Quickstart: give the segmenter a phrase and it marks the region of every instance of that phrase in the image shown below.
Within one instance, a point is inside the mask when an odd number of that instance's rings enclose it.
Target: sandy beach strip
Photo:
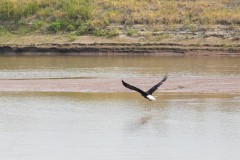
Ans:
[[[84,79],[25,79],[15,80],[17,79],[9,80],[0,80],[0,92],[131,92],[131,90],[124,88],[119,78],[86,78]],[[240,94],[240,81],[239,77],[224,77],[203,77],[202,78],[196,77],[170,77],[160,88],[157,92],[176,93],[213,93],[236,94]],[[144,90],[148,90],[152,86],[160,81],[162,79],[154,78],[125,78],[124,80],[129,83],[134,85]]]

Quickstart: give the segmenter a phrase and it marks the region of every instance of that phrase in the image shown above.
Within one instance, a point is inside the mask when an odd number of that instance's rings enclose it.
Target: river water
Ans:
[[[240,156],[240,94],[194,94],[186,93],[165,94],[157,93],[158,100],[154,102],[147,101],[134,93],[92,93],[16,92],[0,92],[0,157],[4,160],[105,160],[190,160],[238,160]],[[75,77],[79,78],[92,77],[152,77],[161,76],[166,73],[176,76],[215,76],[220,78],[224,76],[240,76],[240,58],[211,57],[85,57],[0,57],[0,79],[49,78],[64,78]]]
[[[232,76],[240,75],[240,57],[156,57],[152,56],[148,57],[140,56],[115,56],[101,57],[97,56],[89,57],[90,56],[82,57],[58,57],[0,57],[0,79],[9,79],[42,78],[69,78],[104,77],[124,78],[131,77],[158,77],[168,73],[172,76],[225,76],[223,75]]]

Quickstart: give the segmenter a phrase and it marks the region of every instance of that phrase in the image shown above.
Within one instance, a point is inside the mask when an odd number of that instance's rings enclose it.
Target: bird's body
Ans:
[[[147,95],[146,98],[152,101],[155,101],[157,99],[155,97],[151,95]]]
[[[165,82],[168,77],[167,78],[167,74],[162,80],[151,88],[146,92],[145,92],[138,88],[127,83],[122,80],[122,84],[127,88],[138,92],[145,98],[151,101],[153,101],[157,99],[153,96],[152,95],[158,88],[159,86],[163,84],[163,82]]]

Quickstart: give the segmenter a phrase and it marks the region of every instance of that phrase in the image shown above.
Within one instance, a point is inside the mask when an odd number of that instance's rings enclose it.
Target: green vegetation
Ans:
[[[1,26],[0,29],[0,36],[3,36],[7,34],[8,32],[8,30],[4,27]]]
[[[74,33],[76,36],[85,35],[106,36],[113,37],[123,33],[129,36],[136,36],[143,28],[152,32],[157,32],[163,30],[179,29],[180,30],[189,30],[193,32],[197,31],[202,25],[206,28],[215,25],[226,25],[233,28],[240,24],[240,3],[235,0],[181,0],[130,0],[126,1],[122,0],[0,0],[0,36],[8,32],[21,34],[38,33],[52,34],[59,33],[71,33],[71,38]],[[137,29],[135,25],[141,25]],[[160,34],[159,39],[163,38]]]

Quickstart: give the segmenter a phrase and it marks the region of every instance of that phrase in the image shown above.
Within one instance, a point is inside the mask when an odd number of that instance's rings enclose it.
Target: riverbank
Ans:
[[[195,1],[176,1],[158,0],[140,1],[132,0],[128,1],[106,0],[93,1],[77,0],[66,1],[62,0],[32,0],[14,1],[0,0],[2,4],[0,8],[0,55],[150,55],[208,55],[222,55],[239,56],[240,50],[240,23],[239,19],[240,15],[240,3],[235,0],[225,0],[207,1],[203,0]]]
[[[228,39],[217,38],[212,36],[204,38],[195,37],[195,38],[178,40],[177,37],[170,38],[160,41],[153,40],[147,39],[141,39],[141,37],[130,37],[123,35],[111,38],[105,37],[86,36],[82,36],[76,37],[75,41],[70,41],[68,35],[64,34],[60,34],[56,35],[25,35],[27,36],[12,35],[8,37],[0,37],[0,55],[6,55],[4,56],[15,55],[38,55],[36,56],[45,55],[105,55],[148,55],[181,56],[185,56],[189,55],[194,56],[240,56],[240,45],[237,41],[233,41]]]

